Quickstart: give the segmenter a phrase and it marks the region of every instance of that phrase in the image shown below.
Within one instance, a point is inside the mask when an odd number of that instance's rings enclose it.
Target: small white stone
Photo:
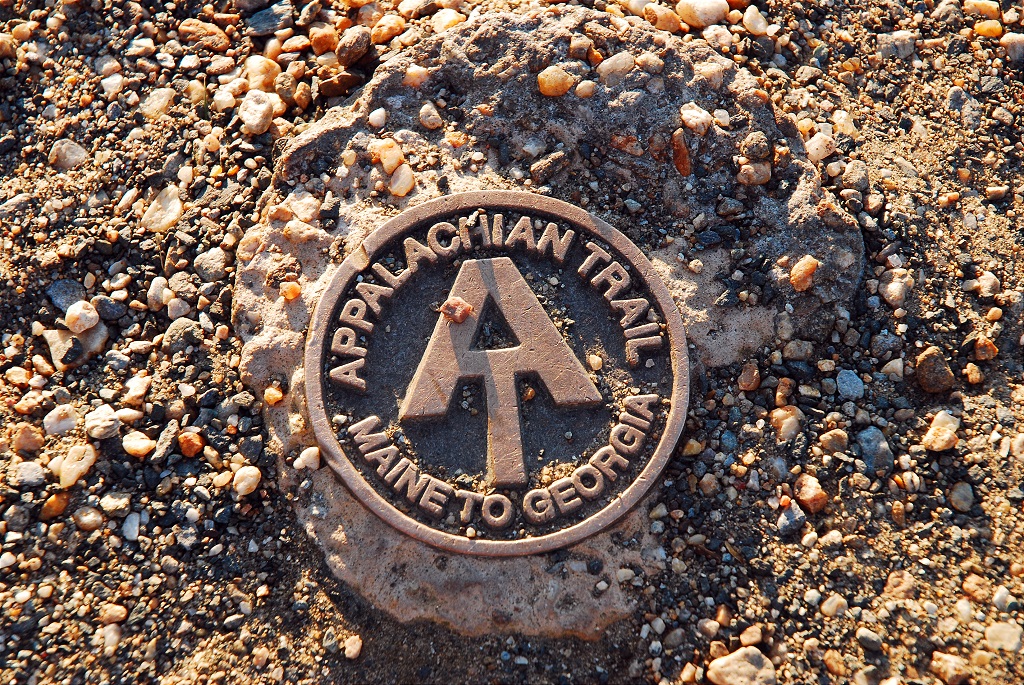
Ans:
[[[724,21],[730,10],[728,0],[682,0],[676,5],[676,10],[684,22],[693,28],[703,28]]]
[[[77,423],[78,415],[74,408],[68,404],[58,405],[44,416],[43,423],[44,429],[48,435],[57,435],[62,434],[74,428]]]
[[[625,77],[632,71],[635,65],[635,61],[632,55],[627,51],[622,51],[601,62],[597,68],[597,72],[602,84],[608,87],[614,87],[620,84]]]
[[[319,469],[320,465],[320,452],[318,447],[312,446],[303,450],[298,457],[294,460],[293,465],[296,470],[306,469],[315,470]]]
[[[130,512],[125,518],[122,528],[122,534],[127,541],[137,541],[139,536],[140,528],[140,514],[137,512]]]
[[[76,334],[83,333],[92,328],[99,323],[100,319],[99,315],[94,306],[90,303],[86,301],[78,301],[69,306],[65,314],[64,320],[69,330]]]
[[[704,109],[694,103],[689,103],[684,105],[680,109],[680,114],[683,125],[698,135],[703,136],[713,123],[713,118],[711,114]]]
[[[180,199],[177,186],[170,185],[158,194],[144,214],[141,220],[142,227],[151,232],[164,233],[175,225],[183,212],[183,205]]]
[[[108,439],[117,435],[121,425],[121,422],[113,408],[107,404],[103,404],[85,415],[85,427],[87,434],[91,437],[98,439]]]
[[[383,108],[377,108],[368,114],[367,122],[369,126],[376,129],[380,129],[385,125],[387,118],[387,111]]]
[[[755,5],[749,5],[745,11],[743,17],[743,24],[747,31],[756,36],[762,36],[767,34],[769,24],[760,11]]]
[[[48,159],[50,165],[60,170],[65,171],[73,169],[85,163],[89,157],[88,152],[80,145],[69,139],[61,139],[54,143],[51,149]]]
[[[401,164],[395,171],[390,180],[389,187],[391,194],[397,197],[404,197],[415,188],[415,176],[410,164]]]
[[[100,84],[105,98],[112,101],[123,89],[125,82],[124,76],[119,73],[115,73],[105,78],[101,79]]]
[[[816,163],[824,159],[836,151],[836,143],[832,137],[822,132],[818,132],[809,140],[804,144],[808,159],[812,162]]]
[[[133,406],[141,403],[144,399],[152,383],[152,376],[134,376],[125,383],[125,392],[122,398],[122,403]]]
[[[122,440],[122,446],[125,452],[132,456],[139,458],[143,458],[155,448],[156,442],[140,431],[133,431],[124,436]]]
[[[146,118],[155,119],[166,113],[170,106],[176,93],[173,88],[158,88],[153,91],[140,106],[139,110]]]
[[[440,128],[444,123],[435,105],[431,102],[427,102],[420,108],[419,115],[420,123],[429,130],[434,130]]]
[[[240,468],[235,474],[233,480],[233,487],[236,493],[240,496],[247,496],[256,490],[261,480],[262,475],[259,469],[255,466],[248,465]]]
[[[59,479],[60,486],[65,489],[71,487],[87,474],[96,461],[97,453],[93,445],[73,445],[64,457],[51,460],[50,467]],[[53,463],[60,459],[58,464]]]
[[[242,122],[242,132],[248,135],[259,135],[265,133],[269,128],[273,120],[274,113],[273,100],[268,94],[258,90],[249,90],[243,99],[238,109],[237,115]]]
[[[361,637],[358,635],[351,635],[344,641],[344,653],[346,658],[350,660],[357,659],[360,655],[363,643]]]
[[[189,304],[183,299],[175,297],[171,299],[167,302],[167,316],[173,320],[181,318],[188,315],[191,310]]]

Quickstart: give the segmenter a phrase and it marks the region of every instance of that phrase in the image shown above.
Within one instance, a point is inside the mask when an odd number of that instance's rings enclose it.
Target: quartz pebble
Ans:
[[[90,302],[84,301],[80,301],[71,305],[65,313],[64,320],[69,330],[76,334],[83,333],[99,323],[100,318],[95,308]]]
[[[550,66],[540,72],[537,77],[539,89],[542,95],[550,97],[559,97],[566,94],[575,84],[571,75],[559,66]]]
[[[314,445],[303,450],[298,457],[294,460],[293,465],[296,470],[308,469],[311,470],[317,470],[320,466],[320,453],[319,448]]]
[[[681,0],[676,6],[676,10],[683,22],[694,28],[704,28],[724,21],[730,10],[729,3],[725,0]]]
[[[233,478],[233,487],[235,492],[240,496],[246,496],[252,493],[257,489],[262,477],[260,470],[254,466],[248,465],[240,468],[235,474]]]
[[[85,428],[88,435],[93,438],[100,439],[107,439],[117,436],[122,423],[116,414],[115,410],[108,404],[102,404],[85,415]]]
[[[716,685],[775,685],[777,681],[775,668],[771,661],[755,646],[742,647],[734,653],[714,659],[708,666],[707,679]]]
[[[61,139],[54,143],[51,148],[48,160],[51,166],[63,171],[72,170],[82,165],[87,161],[89,156],[87,151],[80,145],[69,139]]]
[[[122,440],[122,446],[125,452],[130,455],[141,459],[144,457],[156,447],[156,442],[140,431],[132,431],[124,436]]]
[[[946,411],[940,411],[935,415],[929,428],[922,440],[922,445],[929,451],[939,452],[951,449],[957,446],[959,440],[956,433],[960,425],[960,420],[954,417]]]
[[[62,404],[57,406],[45,415],[43,421],[44,429],[47,435],[59,435],[71,430],[77,425],[78,415],[74,408],[68,404]]]
[[[72,446],[64,457],[51,460],[50,467],[59,479],[60,486],[65,489],[74,486],[87,474],[97,460],[97,451],[91,444]]]
[[[790,282],[796,292],[803,292],[810,288],[813,283],[813,277],[820,263],[817,259],[810,255],[805,255],[793,265],[789,278]]]
[[[361,637],[358,635],[351,635],[344,641],[344,654],[346,659],[353,660],[357,659],[360,656],[363,644]]]
[[[259,90],[251,90],[246,93],[238,110],[238,115],[242,123],[242,132],[248,135],[259,135],[264,133],[270,128],[274,114],[274,105],[269,95]]]
[[[156,233],[164,233],[176,224],[183,211],[183,204],[180,199],[177,186],[171,185],[160,192],[147,209],[141,220],[141,224],[146,230]]]
[[[964,685],[971,680],[971,672],[967,661],[961,657],[951,654],[936,651],[932,653],[929,670],[939,678],[947,685]]]
[[[987,644],[990,649],[998,651],[1004,651],[1016,653],[1021,651],[1022,641],[1022,634],[1024,631],[1021,626],[1014,623],[1006,622],[998,622],[987,627],[985,631],[985,639]]]

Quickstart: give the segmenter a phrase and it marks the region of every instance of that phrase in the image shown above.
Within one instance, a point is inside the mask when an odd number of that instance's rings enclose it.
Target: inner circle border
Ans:
[[[308,411],[318,444],[332,470],[364,506],[398,531],[441,550],[476,556],[511,557],[545,553],[575,544],[611,526],[638,504],[651,488],[670,458],[684,427],[689,395],[689,367],[684,324],[672,296],[650,261],[634,243],[612,226],[579,207],[551,197],[520,191],[489,190],[459,193],[430,200],[391,219],[375,230],[343,261],[319,298],[313,312],[304,353],[304,380]],[[352,463],[335,435],[324,405],[324,365],[327,336],[336,306],[355,276],[371,265],[379,252],[393,240],[428,219],[481,208],[491,210],[510,210],[527,213],[533,212],[567,221],[609,244],[629,262],[633,275],[639,275],[665,317],[673,379],[669,415],[660,439],[651,458],[629,486],[595,514],[567,528],[539,536],[515,540],[472,539],[437,530],[404,514],[375,490]]]

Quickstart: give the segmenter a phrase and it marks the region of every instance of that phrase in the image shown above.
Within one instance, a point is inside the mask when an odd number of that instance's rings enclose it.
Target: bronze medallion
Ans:
[[[688,362],[683,322],[668,291],[643,253],[622,233],[578,207],[547,197],[519,191],[480,191],[438,198],[401,214],[377,229],[343,262],[317,304],[306,346],[306,395],[316,437],[328,464],[361,502],[396,529],[443,550],[476,555],[507,556],[540,553],[567,546],[612,525],[650,490],[679,440],[688,402]]]

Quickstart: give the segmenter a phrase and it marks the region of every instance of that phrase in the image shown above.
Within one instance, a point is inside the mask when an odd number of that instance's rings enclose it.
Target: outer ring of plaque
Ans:
[[[305,349],[305,386],[308,408],[316,439],[330,467],[363,505],[398,531],[441,550],[477,556],[510,557],[544,553],[570,546],[611,526],[632,509],[651,488],[669,460],[682,431],[689,399],[689,369],[684,324],[670,293],[651,263],[636,245],[614,227],[578,207],[556,199],[528,192],[495,190],[459,193],[428,201],[391,219],[374,231],[342,262],[315,307]],[[669,415],[660,439],[650,460],[627,488],[597,513],[570,527],[543,535],[513,540],[472,539],[436,530],[402,513],[373,488],[347,457],[332,428],[324,406],[323,383],[327,332],[339,300],[354,277],[372,264],[377,255],[389,242],[427,220],[479,208],[524,212],[564,220],[609,244],[629,262],[634,275],[639,275],[665,317],[673,381]]]

